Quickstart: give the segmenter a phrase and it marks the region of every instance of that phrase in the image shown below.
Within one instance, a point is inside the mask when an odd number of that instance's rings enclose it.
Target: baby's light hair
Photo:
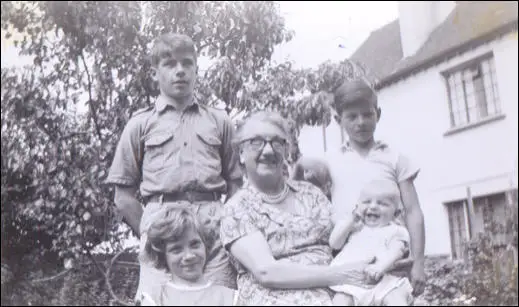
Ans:
[[[165,207],[159,212],[155,220],[151,225],[147,233],[147,239],[143,256],[143,260],[150,262],[155,267],[159,269],[167,269],[165,246],[169,243],[178,241],[189,229],[193,229],[199,234],[207,252],[214,242],[208,229],[201,224],[197,217],[189,209],[169,208]]]
[[[399,210],[401,201],[400,190],[396,184],[388,181],[382,180],[373,180],[364,185],[359,196],[359,202],[367,195],[374,197],[387,199],[390,200],[397,210]]]

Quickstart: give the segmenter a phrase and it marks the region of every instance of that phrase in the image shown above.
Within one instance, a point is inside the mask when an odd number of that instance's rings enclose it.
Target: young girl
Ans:
[[[412,293],[412,287],[408,279],[388,274],[396,262],[404,257],[409,251],[409,233],[405,227],[394,222],[399,213],[399,207],[400,195],[399,191],[385,181],[368,183],[361,192],[357,207],[353,213],[353,220],[343,220],[336,224],[330,236],[330,247],[341,250],[331,263],[336,264],[363,261],[373,262],[365,269],[367,283],[360,285],[351,285],[347,284],[330,287],[337,292],[333,300],[335,305],[344,306],[407,306],[411,304],[413,298]]]
[[[215,285],[206,279],[203,274],[207,256],[207,251],[210,250],[212,240],[208,231],[200,224],[195,215],[186,209],[164,208],[153,224],[149,228],[147,241],[143,261],[150,261],[158,269],[166,270],[170,275],[170,280],[148,293],[144,292],[141,296],[141,306],[233,306],[234,291],[223,286]]]

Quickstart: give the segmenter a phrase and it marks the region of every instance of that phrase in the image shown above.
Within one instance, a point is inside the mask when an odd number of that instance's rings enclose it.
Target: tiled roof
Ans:
[[[435,29],[414,56],[402,59],[403,55],[400,34],[400,28],[398,19],[371,33],[367,40],[356,50],[351,59],[361,63],[368,69],[370,78],[376,83],[376,88],[381,88],[419,71],[440,63],[451,57],[517,29],[518,13],[518,5],[516,1],[458,1],[456,6],[446,20]]]

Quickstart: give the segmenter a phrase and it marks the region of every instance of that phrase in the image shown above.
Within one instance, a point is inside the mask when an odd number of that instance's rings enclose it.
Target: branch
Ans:
[[[197,52],[200,54],[200,53],[202,50],[212,44],[209,42],[208,43],[202,45],[198,48]]]
[[[116,262],[122,265],[137,267],[140,267],[140,264],[136,262],[120,261]]]
[[[84,56],[83,52],[81,49],[80,56],[87,75],[88,87],[88,95],[89,97],[88,102],[93,122],[96,130],[97,136],[98,134],[99,139],[102,139],[100,129],[98,124],[97,115],[94,108],[93,104],[92,93],[92,82],[90,74]]]
[[[88,135],[88,132],[74,132],[70,133],[59,138],[60,141],[63,140],[73,137],[78,136],[84,135]]]
[[[59,273],[53,276],[45,278],[37,279],[29,281],[29,282],[34,283],[44,282],[53,280],[58,278],[70,272],[72,270],[70,269],[66,269],[66,270]]]
[[[198,55],[200,55],[201,51],[205,48],[209,46],[215,46],[215,43],[212,41],[210,41],[200,46],[197,51]]]
[[[37,186],[38,185],[32,184],[30,185],[24,185],[23,187],[13,186],[2,187],[2,190],[8,192],[23,192],[27,190],[25,189],[33,188]]]
[[[101,268],[99,264],[95,259],[89,250],[85,248],[88,257],[91,261],[96,267],[101,274],[105,277],[107,276],[107,273]]]
[[[116,260],[126,251],[129,249],[125,248],[117,253],[111,260],[106,273],[105,278],[107,287],[113,299],[118,303],[124,306],[131,306],[131,305],[125,302],[118,297],[113,290],[112,286],[110,282],[111,269]]]

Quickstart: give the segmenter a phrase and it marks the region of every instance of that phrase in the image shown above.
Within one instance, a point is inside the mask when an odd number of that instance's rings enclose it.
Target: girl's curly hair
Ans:
[[[157,269],[168,269],[166,259],[166,252],[165,248],[168,243],[178,241],[185,233],[189,229],[193,229],[198,232],[204,245],[206,250],[207,255],[215,241],[208,228],[203,225],[199,220],[197,216],[187,209],[171,208],[164,208],[158,215],[155,221],[151,224],[147,234],[147,238],[142,259],[153,264]]]

